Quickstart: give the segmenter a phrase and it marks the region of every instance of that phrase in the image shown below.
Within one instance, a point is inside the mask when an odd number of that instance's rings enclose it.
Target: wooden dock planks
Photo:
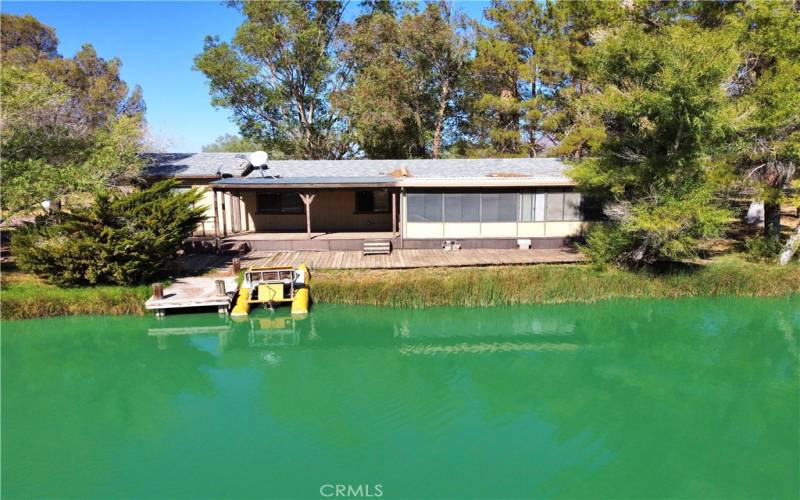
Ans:
[[[478,249],[465,249],[453,251],[447,251],[435,249],[398,249],[387,255],[364,255],[359,251],[254,251],[241,257],[242,267],[294,266],[304,263],[313,268],[322,269],[390,269],[503,265],[549,263],[563,263],[578,262],[586,260],[580,253],[565,249],[542,250]]]
[[[225,281],[225,291],[235,291],[237,287],[237,277],[222,278],[218,277],[185,277],[176,280],[163,290],[163,298],[157,299],[152,295],[145,303],[145,309],[154,310],[159,316],[169,309],[178,309],[200,307],[218,307],[220,312],[226,311],[232,299],[229,295],[218,295],[215,282],[221,279]]]

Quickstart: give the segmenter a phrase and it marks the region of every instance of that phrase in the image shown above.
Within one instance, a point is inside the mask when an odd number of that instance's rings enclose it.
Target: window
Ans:
[[[517,219],[517,207],[518,193],[483,193],[481,196],[481,222],[515,222]]]
[[[390,195],[388,191],[355,191],[355,209],[356,213],[388,213],[390,210]]]
[[[408,193],[407,198],[408,222],[500,222],[581,221],[586,199],[579,192],[567,191],[562,188],[539,188],[517,192],[495,193]]]
[[[526,222],[535,221],[536,195],[534,191],[526,191],[521,193],[520,194],[520,212],[519,221]]]
[[[582,197],[581,193],[570,191],[564,191],[556,189],[551,189],[546,193],[545,212],[545,221],[581,221]]]
[[[562,221],[564,217],[564,193],[560,191],[552,191],[547,193],[546,200],[546,204],[545,221]]]
[[[442,222],[443,218],[442,208],[443,202],[443,195],[440,193],[412,193],[407,195],[407,200],[408,222]]]
[[[445,222],[480,222],[480,194],[459,193],[457,194],[444,194],[444,218]]]
[[[294,214],[301,214],[305,212],[304,204],[297,193],[291,192],[276,192],[272,193],[263,193],[257,194],[257,213]]]
[[[564,196],[564,221],[577,221],[581,220],[581,194],[576,192],[567,192]]]

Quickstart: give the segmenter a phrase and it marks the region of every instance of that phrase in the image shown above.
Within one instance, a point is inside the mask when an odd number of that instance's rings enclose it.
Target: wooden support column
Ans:
[[[298,193],[305,206],[307,231],[307,235],[308,239],[311,239],[311,222],[310,224],[311,216],[311,204],[315,198],[315,194],[305,193]]]
[[[245,201],[245,195],[243,192],[240,198],[241,208],[241,209],[244,213],[244,231],[246,232],[250,230],[249,223],[249,218],[250,220],[249,214],[247,209],[247,205]]]
[[[396,192],[393,190],[391,194],[391,200],[392,208],[391,206],[392,214],[392,233],[395,237],[397,230],[397,209],[396,196]]]
[[[230,198],[231,202],[232,226],[232,234],[235,234],[241,231],[241,206],[238,192],[231,192]]]
[[[405,194],[405,188],[400,188],[400,209],[399,226],[400,248],[404,248],[404,223],[406,219],[403,218],[406,216],[407,208],[407,202]]]
[[[219,239],[219,219],[218,214],[217,191],[214,189],[212,189],[213,196],[214,214],[214,223],[215,237]]]
[[[226,212],[226,205],[225,198],[226,194],[224,191],[221,196],[221,214],[223,233],[223,237],[227,237],[227,233]]]

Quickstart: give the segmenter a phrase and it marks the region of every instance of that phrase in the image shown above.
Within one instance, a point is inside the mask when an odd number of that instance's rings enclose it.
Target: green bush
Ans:
[[[91,206],[67,212],[61,211],[44,215],[17,231],[12,238],[12,251],[20,268],[43,277],[58,285],[139,284],[154,280],[168,272],[184,239],[189,236],[204,217],[204,208],[193,208],[193,204],[200,200],[201,194],[195,190],[174,192],[175,181],[163,181],[143,190],[127,194],[105,192],[96,195]]]
[[[746,258],[752,262],[777,262],[778,255],[782,248],[782,245],[778,236],[774,235],[767,237],[759,235],[745,240]]]
[[[585,243],[577,246],[590,259],[596,269],[604,269],[607,265],[617,261],[618,258],[632,246],[633,242],[629,234],[620,229],[618,225],[610,223],[599,223],[590,227],[586,234]]]

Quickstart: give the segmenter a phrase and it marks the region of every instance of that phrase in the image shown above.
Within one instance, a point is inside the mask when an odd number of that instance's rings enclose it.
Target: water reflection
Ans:
[[[233,348],[285,348],[322,349],[361,346],[367,348],[394,347],[404,354],[429,354],[488,353],[498,351],[515,351],[553,349],[574,349],[578,347],[579,337],[576,332],[576,319],[560,311],[546,308],[536,312],[519,308],[473,309],[456,310],[447,308],[423,310],[398,310],[382,308],[361,308],[356,315],[352,309],[333,306],[318,307],[317,314],[298,319],[285,312],[256,311],[250,317],[233,319],[221,317],[211,325],[209,315],[189,315],[168,317],[147,330],[147,335],[156,338],[159,350],[168,349],[168,338],[192,335],[216,335],[221,351]]]
[[[800,375],[797,356],[800,327],[800,299],[701,299],[504,308],[404,310],[321,305],[302,321],[286,313],[259,311],[240,323],[212,314],[125,318],[72,318],[4,323],[2,335],[2,431],[4,494],[10,497],[313,497],[324,482],[381,483],[390,497],[794,497],[800,488]]]

